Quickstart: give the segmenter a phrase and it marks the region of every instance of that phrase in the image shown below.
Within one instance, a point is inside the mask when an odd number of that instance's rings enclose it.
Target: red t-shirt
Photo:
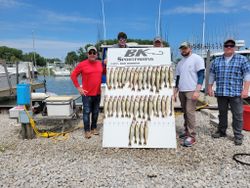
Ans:
[[[79,63],[75,68],[71,74],[71,78],[76,88],[80,87],[80,85],[77,79],[77,78],[81,73],[82,79],[82,87],[86,96],[93,96],[100,95],[101,91],[101,85],[102,75],[104,72],[105,71],[101,62],[97,60],[93,62],[91,62],[87,59]]]

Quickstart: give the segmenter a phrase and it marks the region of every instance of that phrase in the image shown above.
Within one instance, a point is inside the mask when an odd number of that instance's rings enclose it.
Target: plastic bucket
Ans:
[[[250,105],[243,105],[243,129],[247,131],[250,131]]]
[[[30,84],[17,84],[17,105],[26,105],[30,104],[31,97],[30,94]]]

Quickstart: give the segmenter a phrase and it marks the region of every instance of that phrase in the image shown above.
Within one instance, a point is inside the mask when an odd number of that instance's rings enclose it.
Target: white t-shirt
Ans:
[[[196,54],[191,54],[190,56],[182,58],[177,65],[176,72],[176,76],[180,76],[179,85],[178,84],[179,91],[184,91],[182,92],[189,91],[194,91],[196,88],[198,79],[197,72],[203,69],[205,69],[205,66],[203,58]]]

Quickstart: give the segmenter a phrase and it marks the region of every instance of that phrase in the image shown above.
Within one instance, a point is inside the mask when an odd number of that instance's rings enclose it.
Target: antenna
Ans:
[[[160,32],[161,18],[161,6],[162,0],[160,0],[159,3],[158,17],[158,24],[157,35],[160,36]]]
[[[205,4],[206,0],[204,0],[204,8],[203,6],[204,9],[203,14],[204,12],[203,17],[203,23],[202,38],[202,45],[201,52],[202,56],[203,56],[205,48],[204,44],[205,46],[205,26],[206,12],[206,2]]]
[[[104,39],[104,43],[106,43],[106,29],[105,16],[105,11],[104,7],[105,9],[104,5],[104,1],[102,0],[101,0],[102,8],[102,15],[103,27]]]
[[[33,61],[35,68],[37,66],[36,63],[35,50],[35,41],[34,34],[34,30],[32,30],[32,34],[33,44],[33,59],[34,63]]]

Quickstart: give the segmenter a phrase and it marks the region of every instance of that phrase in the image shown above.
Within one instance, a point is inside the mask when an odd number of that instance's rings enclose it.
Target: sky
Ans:
[[[95,44],[98,40],[109,39],[115,39],[120,31],[127,33],[128,38],[137,39],[152,39],[159,34],[169,43],[173,54],[178,54],[178,47],[181,42],[186,41],[193,43],[202,43],[203,25],[205,23],[204,37],[205,43],[221,43],[227,38],[233,38],[239,40],[245,40],[246,47],[250,47],[250,0],[205,0],[206,13],[204,22],[204,0],[162,0],[159,12],[159,6],[160,0],[103,0],[104,8],[104,18],[102,15],[102,0],[7,0],[0,0],[0,46],[6,46],[20,49],[26,52],[33,52],[33,38],[35,51],[47,58],[51,58],[56,57],[61,59],[65,58],[68,52],[76,50],[88,44]],[[159,16],[161,21],[159,25]],[[104,33],[106,29],[106,38]],[[105,22],[102,21],[105,17]]]

